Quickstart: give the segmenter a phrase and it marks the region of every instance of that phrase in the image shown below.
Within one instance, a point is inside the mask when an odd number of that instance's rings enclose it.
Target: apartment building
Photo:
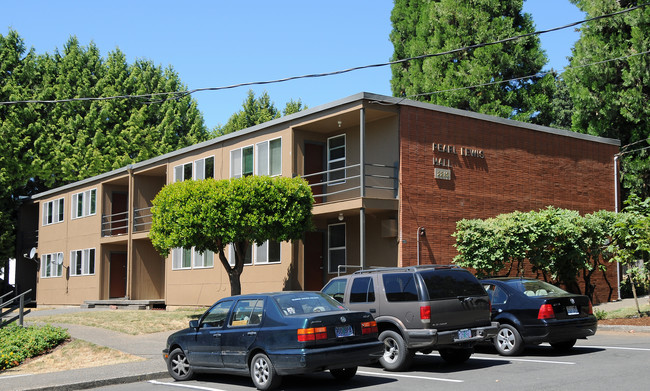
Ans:
[[[260,246],[251,246],[242,277],[242,293],[284,290],[318,290],[337,273],[351,273],[360,268],[452,263],[455,223],[462,218],[485,218],[516,210],[529,211],[552,205],[588,213],[601,209],[614,210],[617,190],[614,157],[620,145],[618,140],[606,139],[397,98],[363,93],[310,109],[33,196],[39,212],[26,216],[38,220],[36,301],[40,305],[79,305],[88,300],[128,299],[133,300],[159,300],[169,306],[209,305],[230,293],[229,280],[216,254],[176,248],[165,257],[155,251],[148,237],[153,199],[163,186],[181,180],[211,178],[224,179],[250,175],[302,176],[311,184],[315,199],[313,219],[316,230],[305,234],[302,240],[291,243],[268,242]],[[607,299],[604,276],[596,279],[598,300]],[[616,285],[616,270],[609,270],[607,280]]]

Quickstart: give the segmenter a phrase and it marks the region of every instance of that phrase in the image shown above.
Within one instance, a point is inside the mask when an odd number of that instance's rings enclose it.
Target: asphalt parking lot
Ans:
[[[435,352],[429,355],[418,355],[409,371],[396,373],[384,371],[380,366],[361,367],[353,379],[345,383],[336,382],[327,372],[312,375],[285,377],[279,390],[383,390],[412,391],[418,389],[473,390],[572,390],[589,388],[590,390],[643,389],[647,388],[647,364],[650,360],[650,333],[628,333],[607,331],[599,332],[588,340],[580,340],[569,353],[558,353],[546,344],[526,349],[523,355],[515,357],[501,357],[490,347],[481,348],[464,364],[455,367],[445,363]],[[254,389],[251,380],[246,377],[217,375],[207,375],[188,382],[174,382],[171,378],[99,388],[103,390],[146,390],[153,391],[172,390],[237,391]]]

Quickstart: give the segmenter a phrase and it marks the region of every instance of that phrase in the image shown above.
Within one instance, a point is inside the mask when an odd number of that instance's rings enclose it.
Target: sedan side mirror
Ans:
[[[189,327],[194,329],[198,329],[199,327],[199,321],[197,320],[190,320],[189,323]]]

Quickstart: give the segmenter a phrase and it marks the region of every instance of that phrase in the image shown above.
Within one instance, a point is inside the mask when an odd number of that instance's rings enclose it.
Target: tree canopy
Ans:
[[[570,68],[563,74],[573,103],[572,130],[593,135],[619,139],[623,146],[631,145],[623,149],[622,165],[621,169],[623,186],[628,193],[636,194],[643,198],[650,196],[650,150],[646,149],[650,142],[650,62],[647,52],[650,48],[650,7],[646,6],[620,15],[590,21],[583,24],[580,29],[580,37],[573,47]],[[591,18],[608,14],[638,5],[644,2],[633,0],[570,0]]]
[[[243,270],[245,252],[251,242],[260,245],[269,240],[280,242],[300,239],[305,231],[311,228],[313,197],[310,188],[304,179],[295,178],[256,176],[247,176],[242,178],[218,180],[212,179],[178,182],[165,186],[153,200],[152,215],[152,224],[149,236],[153,245],[161,254],[167,255],[172,248],[194,248],[201,252],[209,250],[217,254],[229,276],[232,296],[241,293],[240,276]],[[231,263],[226,255],[225,249],[227,244],[233,244],[235,249],[235,261]]]
[[[16,211],[22,197],[89,177],[163,154],[208,139],[209,135],[195,100],[188,96],[177,98],[130,98],[52,103],[25,103],[0,105],[0,136],[4,142],[0,144],[0,221],[3,225],[3,232],[0,236],[0,260],[13,256]],[[28,50],[18,32],[10,29],[7,35],[0,35],[0,101],[7,102],[26,100],[62,100],[74,98],[92,98],[180,91],[187,90],[172,67],[163,68],[148,60],[138,60],[128,65],[125,55],[118,49],[112,50],[105,59],[93,43],[83,47],[76,37],[71,37],[60,50],[40,55],[32,48]]]
[[[391,87],[394,96],[403,96],[440,105],[546,125],[551,122],[550,108],[554,87],[553,75],[515,80],[514,79],[537,74],[548,61],[536,35],[517,40],[494,45],[477,47],[449,54],[412,60],[392,65]],[[390,37],[394,47],[393,61],[442,52],[499,40],[533,32],[534,26],[530,15],[522,12],[523,0],[396,0],[391,16],[393,28]],[[464,88],[494,82],[494,84],[471,88]]]
[[[260,96],[256,98],[253,90],[249,90],[247,96],[242,105],[242,110],[235,113],[229,118],[225,125],[219,125],[213,130],[214,136],[220,136],[260,124],[275,119],[291,114],[307,109],[307,106],[303,105],[300,99],[297,101],[291,100],[286,103],[285,109],[281,112],[277,109],[266,91]]]

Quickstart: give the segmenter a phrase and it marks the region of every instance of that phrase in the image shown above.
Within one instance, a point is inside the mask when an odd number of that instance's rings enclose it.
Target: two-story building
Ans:
[[[451,263],[456,252],[453,246],[456,221],[465,218],[485,218],[516,210],[529,211],[552,205],[586,213],[615,207],[617,189],[614,156],[620,145],[618,140],[606,139],[388,96],[361,93],[42,193],[31,198],[38,207],[38,223],[37,260],[39,264],[36,301],[40,305],[78,305],[88,300],[128,299],[133,300],[157,300],[169,306],[208,305],[230,293],[229,279],[215,254],[175,248],[166,258],[154,251],[149,238],[152,200],[163,186],[180,180],[209,178],[225,179],[249,175],[302,176],[311,184],[316,203],[313,210],[314,232],[306,232],[302,240],[291,243],[268,242],[261,246],[252,246],[242,277],[243,293],[292,289],[319,290],[330,277],[368,267]],[[602,278],[596,293],[599,300],[607,300]],[[609,270],[607,279],[616,285],[616,270]]]

